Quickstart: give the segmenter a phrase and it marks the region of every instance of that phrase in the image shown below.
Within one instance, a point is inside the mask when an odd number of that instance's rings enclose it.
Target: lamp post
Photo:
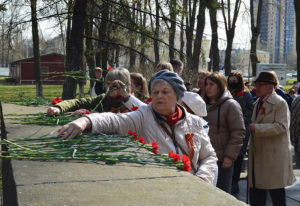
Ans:
[[[206,67],[209,72],[209,70],[208,65],[211,60],[208,56],[206,59],[206,65],[207,63]]]

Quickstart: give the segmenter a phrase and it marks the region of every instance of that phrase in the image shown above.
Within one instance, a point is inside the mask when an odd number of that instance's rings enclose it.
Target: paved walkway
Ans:
[[[297,179],[297,180],[293,185],[286,188],[286,198],[287,206],[300,206],[300,170],[294,170],[294,173]],[[246,202],[247,197],[246,196],[247,181],[246,180],[246,173],[242,173],[241,176],[242,177],[240,181],[239,182],[239,194],[235,195],[234,196],[239,200]],[[273,205],[270,197],[268,193],[267,202],[267,206],[271,206]]]

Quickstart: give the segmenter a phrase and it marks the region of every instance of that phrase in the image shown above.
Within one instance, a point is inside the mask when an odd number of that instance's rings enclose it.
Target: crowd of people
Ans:
[[[250,189],[250,205],[266,205],[266,193],[269,192],[274,205],[286,205],[285,194],[285,187],[292,184],[295,180],[292,165],[291,141],[295,148],[296,166],[300,168],[300,96],[297,96],[298,90],[296,83],[287,95],[280,89],[278,79],[275,72],[261,72],[253,82],[254,88],[250,87],[249,82],[244,82],[242,75],[238,72],[232,72],[227,78],[219,72],[200,71],[198,75],[197,88],[193,88],[191,83],[183,81],[181,77],[183,70],[183,63],[176,59],[169,62],[163,62],[157,65],[156,72],[148,82],[141,73],[130,73],[126,68],[116,68],[109,71],[106,76],[102,78],[102,69],[97,67],[95,71],[96,81],[91,92],[91,97],[63,101],[49,108],[46,112],[51,115],[67,112],[81,113],[87,110],[93,110],[92,114],[86,115],[62,127],[58,131],[59,136],[63,139],[75,138],[81,132],[126,134],[130,130],[134,131],[145,138],[145,141],[150,142],[156,141],[159,146],[159,153],[166,154],[173,151],[182,156],[187,155],[191,162],[191,173],[230,194],[240,193],[238,184],[240,177],[244,157],[247,153],[249,158],[248,173],[248,181]]]

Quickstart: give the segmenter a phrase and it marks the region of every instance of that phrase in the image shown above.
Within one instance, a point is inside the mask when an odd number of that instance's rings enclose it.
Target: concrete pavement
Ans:
[[[286,188],[286,200],[287,206],[300,206],[300,170],[294,169],[294,173],[297,179],[297,181],[292,185]],[[246,203],[247,196],[246,189],[247,188],[246,173],[242,173],[241,175],[241,179],[239,182],[239,193],[235,195],[234,195],[237,199],[242,201]],[[267,200],[267,206],[271,206],[273,205],[269,194],[268,193]]]

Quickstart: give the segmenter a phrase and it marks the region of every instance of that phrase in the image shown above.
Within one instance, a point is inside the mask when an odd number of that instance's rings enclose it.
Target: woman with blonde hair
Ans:
[[[218,72],[215,72],[206,77],[205,82],[205,98],[207,106],[207,116],[203,118],[208,122],[209,128],[209,136],[218,158],[218,171],[219,171],[217,183],[217,187],[228,193],[231,193],[232,178],[233,172],[233,163],[236,159],[240,151],[245,135],[245,128],[242,111],[239,103],[234,100],[226,87],[226,77]]]
[[[170,70],[168,71],[174,72],[174,70],[172,64],[168,62],[162,62],[158,64],[156,68],[156,72],[158,72],[162,70]]]
[[[134,96],[143,102],[145,102],[149,97],[148,87],[146,79],[145,79],[141,73],[130,73],[131,83],[131,89],[134,94]]]
[[[206,70],[203,70],[199,72],[198,75],[198,87],[199,89],[197,93],[202,97],[204,97],[205,93],[205,78],[211,74],[212,73]]]

